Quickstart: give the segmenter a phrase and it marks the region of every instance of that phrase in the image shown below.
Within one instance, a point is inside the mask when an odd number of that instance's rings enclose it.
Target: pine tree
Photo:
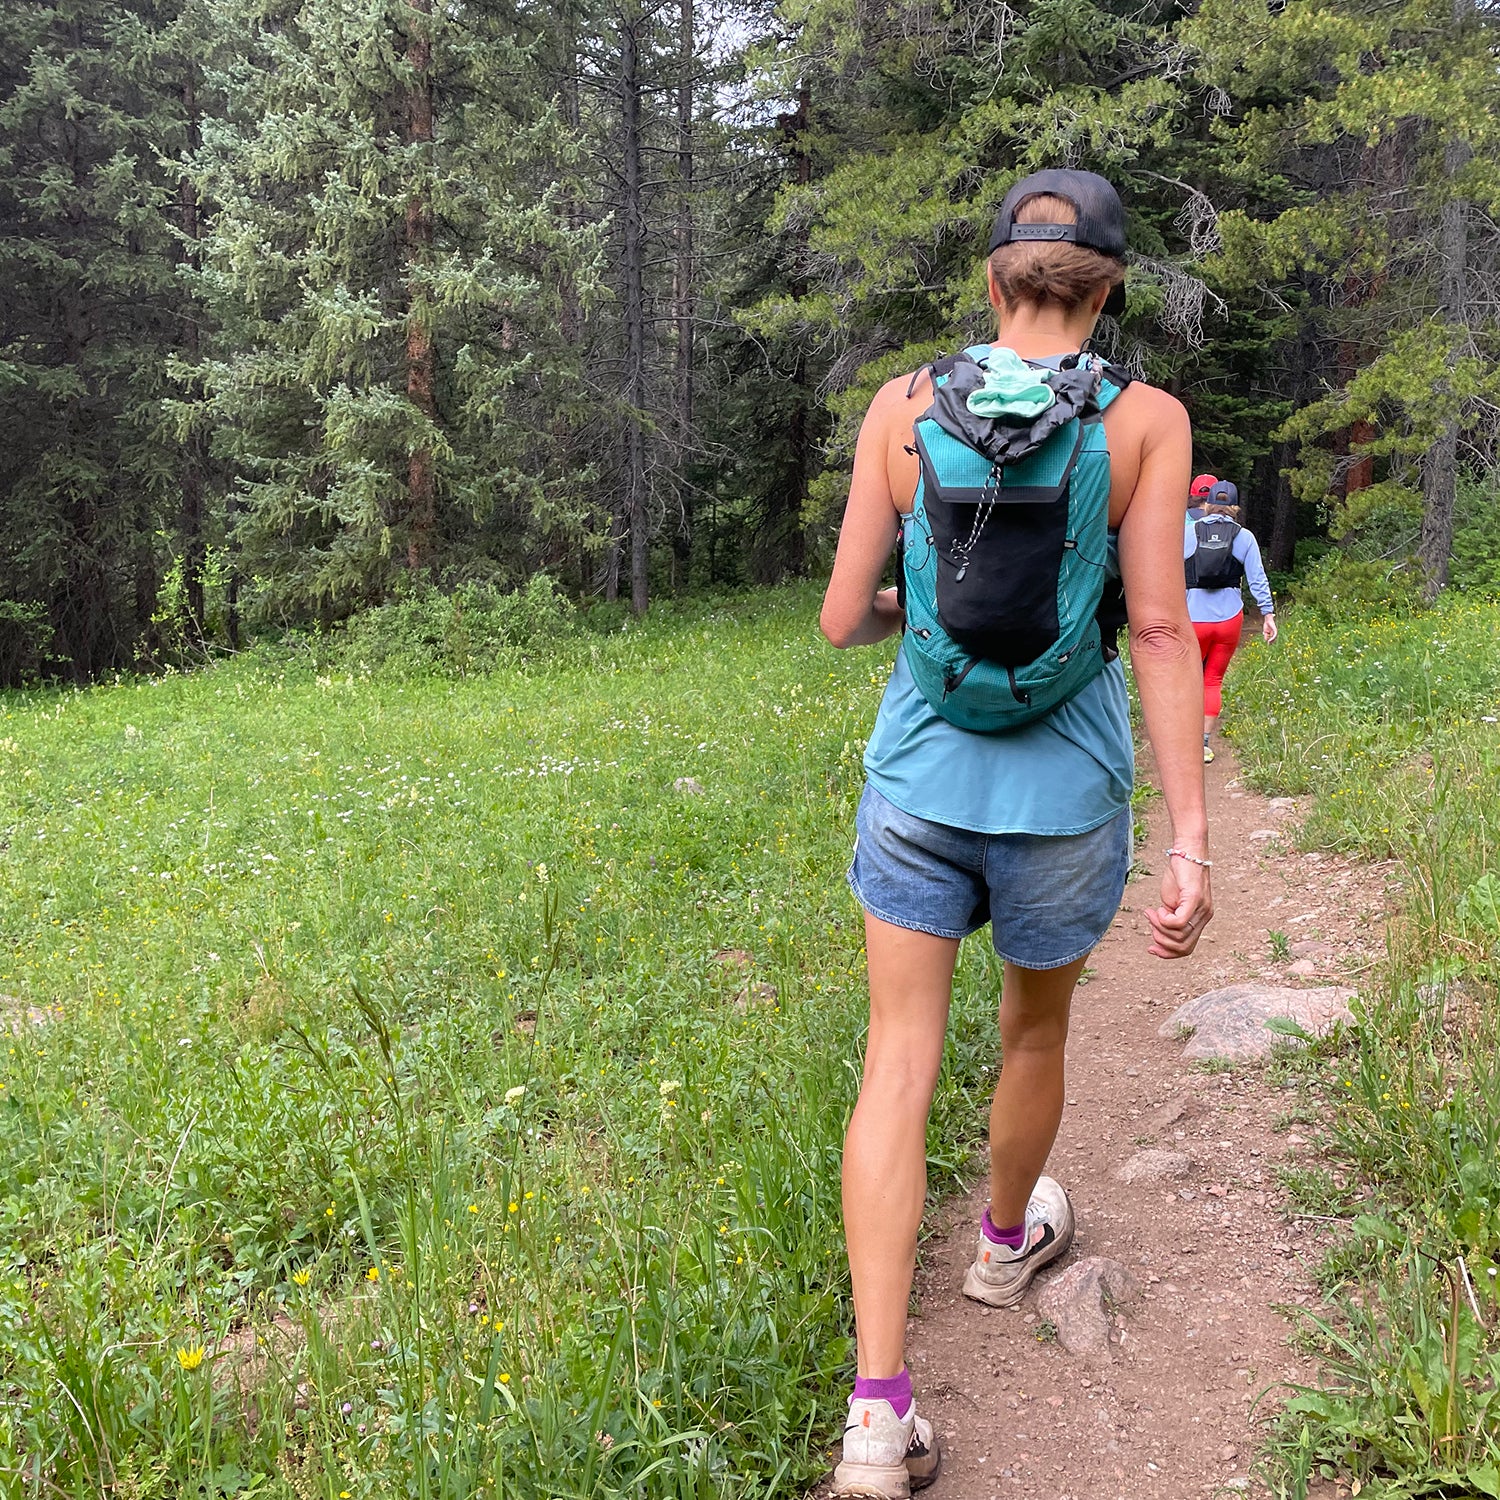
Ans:
[[[508,7],[478,3],[459,14],[424,0],[313,0],[294,6],[235,0],[221,21],[247,38],[242,57],[219,75],[228,117],[206,128],[191,176],[214,212],[202,245],[201,289],[219,328],[198,373],[223,457],[237,469],[241,515],[236,532],[264,614],[336,613],[386,596],[402,582],[432,582],[474,570],[514,581],[529,572],[544,538],[574,534],[582,518],[550,451],[573,357],[554,337],[564,278],[576,298],[591,293],[591,243],[564,223],[559,179],[568,142],[530,84],[525,35]]]
[[[1210,0],[1189,30],[1210,79],[1228,98],[1266,101],[1225,122],[1224,134],[1248,169],[1278,181],[1280,200],[1269,214],[1233,213],[1224,219],[1225,267],[1244,280],[1274,283],[1299,274],[1317,276],[1325,292],[1322,337],[1340,351],[1324,368],[1324,385],[1283,424],[1282,435],[1296,447],[1294,482],[1304,499],[1330,502],[1343,535],[1401,516],[1429,599],[1445,584],[1452,545],[1453,497],[1464,444],[1478,461],[1493,462],[1495,441],[1488,419],[1500,390],[1493,373],[1498,338],[1493,309],[1500,242],[1488,213],[1500,199],[1500,82],[1494,71],[1495,21],[1462,0],[1429,0],[1399,8],[1331,0],[1281,9],[1256,0]]]
[[[169,211],[175,183],[159,164],[159,144],[176,129],[175,105],[144,63],[173,10],[144,1],[57,0],[3,9],[0,21],[0,318],[0,682],[13,683],[41,671],[65,671],[81,678],[129,664],[154,611],[169,533],[181,503],[180,452],[160,416],[165,360],[178,338]]]
[[[1262,357],[1282,331],[1258,314],[1259,294],[1237,303],[1207,280],[1215,207],[1205,190],[1227,174],[1210,140],[1209,119],[1176,33],[1178,10],[1116,3],[896,7],[816,0],[798,10],[803,25],[786,49],[785,92],[800,84],[813,100],[810,181],[784,190],[772,227],[798,245],[803,282],[761,299],[751,323],[765,338],[797,342],[823,366],[833,394],[836,463],[811,486],[807,519],[826,533],[842,507],[854,431],[874,389],[884,379],[993,332],[981,266],[986,232],[1006,188],[1022,174],[1061,163],[1096,169],[1116,181],[1126,201],[1133,247],[1129,311],[1120,326],[1103,328],[1097,346],[1187,401],[1210,458],[1248,470],[1269,444],[1269,431],[1288,413],[1284,398],[1257,377]],[[1233,325],[1236,348],[1212,354],[1213,337]]]

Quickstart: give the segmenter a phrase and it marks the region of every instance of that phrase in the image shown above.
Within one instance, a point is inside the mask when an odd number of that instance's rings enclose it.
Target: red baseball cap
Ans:
[[[1189,493],[1191,498],[1206,498],[1212,488],[1218,481],[1216,476],[1205,472],[1194,478],[1191,483]]]

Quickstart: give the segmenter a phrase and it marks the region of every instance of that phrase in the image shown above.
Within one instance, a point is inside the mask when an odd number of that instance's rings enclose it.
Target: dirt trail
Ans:
[[[1074,1002],[1066,1114],[1049,1169],[1070,1190],[1079,1219],[1077,1245],[1059,1269],[1092,1254],[1119,1260],[1139,1277],[1145,1295],[1118,1313],[1111,1360],[1091,1366],[1049,1341],[1031,1301],[1013,1313],[965,1302],[959,1290],[987,1193],[985,1182],[945,1212],[941,1229],[923,1248],[908,1354],[920,1406],[935,1422],[946,1453],[933,1500],[986,1500],[1011,1494],[1059,1500],[1179,1500],[1223,1489],[1259,1491],[1249,1471],[1256,1450],[1262,1390],[1312,1373],[1288,1346],[1289,1324],[1278,1308],[1312,1301],[1319,1225],[1288,1217],[1277,1174],[1312,1148],[1287,1115],[1296,1102],[1255,1064],[1216,1073],[1180,1060],[1181,1042],[1158,1037],[1157,1028],[1179,1003],[1221,985],[1259,977],[1278,983],[1314,984],[1358,974],[1381,944],[1391,867],[1352,866],[1332,856],[1296,853],[1289,836],[1299,811],[1289,798],[1269,802],[1239,786],[1232,756],[1225,750],[1208,770],[1216,916],[1193,958],[1169,964],[1148,956],[1143,909],[1156,902],[1164,819],[1158,801],[1142,861],[1151,874],[1131,882],[1114,927],[1091,961],[1092,976]],[[1123,1183],[1113,1174],[1137,1149],[1164,1146],[1192,1157],[1192,1173],[1176,1181]],[[1290,952],[1272,953],[1271,932],[1283,934]]]

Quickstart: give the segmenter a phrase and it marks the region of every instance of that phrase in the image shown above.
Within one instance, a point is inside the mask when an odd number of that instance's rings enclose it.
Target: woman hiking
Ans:
[[[1248,582],[1262,617],[1261,635],[1268,645],[1278,637],[1274,603],[1256,537],[1238,522],[1238,489],[1231,481],[1215,480],[1196,508],[1191,494],[1184,543],[1188,612],[1198,639],[1203,672],[1203,763],[1215,760],[1210,740],[1222,710],[1222,686],[1229,664],[1240,643],[1243,630],[1242,582]]]
[[[1104,309],[1118,310],[1124,280],[1124,211],[1111,184],[1090,172],[1046,171],[1021,180],[1005,198],[991,238],[987,285],[998,328],[995,344],[884,386],[873,399],[860,433],[847,508],[820,623],[835,647],[870,644],[908,628],[869,741],[850,884],[865,910],[871,1010],[863,1080],[843,1154],[843,1205],[856,1320],[857,1374],[833,1494],[901,1500],[936,1476],[939,1441],[915,1408],[903,1343],[925,1187],[926,1124],[941,1062],[959,939],[988,923],[1005,969],[998,1013],[1004,1060],[990,1116],[991,1183],[964,1294],[997,1307],[1018,1304],[1038,1270],[1067,1252],[1075,1226],[1067,1192],[1042,1173],[1061,1121],[1070,999],[1085,961],[1117,913],[1131,856],[1133,756],[1124,672],[1097,628],[1087,640],[1089,679],[1064,702],[1004,732],[978,732],[951,722],[984,661],[949,670],[940,689],[916,684],[944,614],[997,526],[1045,525],[1057,506],[1001,504],[1013,478],[1061,451],[1063,484],[1010,492],[1019,498],[1064,494],[1070,524],[1081,495],[1097,492],[1098,567],[1123,579],[1133,666],[1172,831],[1148,948],[1162,959],[1190,954],[1212,913],[1203,779],[1197,737],[1202,678],[1182,586],[1183,497],[1191,474],[1191,433],[1185,409],[1171,396],[1080,355]],[[942,512],[943,464],[964,461],[924,413],[964,430],[964,411],[939,397],[964,374],[967,412],[1003,411],[1005,443],[1050,399],[1080,414],[1015,468],[984,459],[948,493],[969,499]],[[927,559],[938,558],[937,624],[919,624],[880,579],[900,530],[905,540],[908,611]],[[1086,548],[1068,535],[1039,580],[1015,575],[1000,595],[1037,594],[1056,634],[1058,580]],[[1024,706],[1026,665],[998,669]],[[1056,671],[1083,659],[1070,649],[1054,656]],[[1059,414],[1043,408],[1031,435]],[[956,529],[940,542],[944,514]]]

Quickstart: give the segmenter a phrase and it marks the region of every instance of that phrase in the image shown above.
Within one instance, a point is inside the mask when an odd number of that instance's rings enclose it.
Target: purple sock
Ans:
[[[874,1400],[885,1400],[889,1402],[898,1418],[904,1419],[910,1410],[913,1402],[910,1372],[904,1367],[898,1376],[887,1378],[856,1377],[853,1399]]]
[[[1026,1228],[1024,1223],[1008,1229],[998,1229],[991,1220],[989,1209],[985,1209],[981,1223],[981,1230],[984,1237],[992,1243],[1003,1245],[1015,1250],[1022,1249],[1026,1238]]]

